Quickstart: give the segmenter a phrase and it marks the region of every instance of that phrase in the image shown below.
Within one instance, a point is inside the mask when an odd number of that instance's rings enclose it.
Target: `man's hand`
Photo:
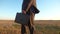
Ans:
[[[26,11],[24,10],[21,11],[23,12],[21,13],[26,14]]]

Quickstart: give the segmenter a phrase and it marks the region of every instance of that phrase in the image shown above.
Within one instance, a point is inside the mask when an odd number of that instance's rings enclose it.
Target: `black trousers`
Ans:
[[[33,26],[32,27],[29,20],[27,27],[29,28],[30,34],[33,34],[34,29]],[[21,34],[27,33],[26,32],[25,25],[21,25]]]

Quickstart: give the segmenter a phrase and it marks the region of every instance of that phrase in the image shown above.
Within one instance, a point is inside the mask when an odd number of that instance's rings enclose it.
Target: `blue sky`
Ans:
[[[37,4],[37,8],[41,11],[40,13],[35,15],[35,20],[60,20],[60,0],[36,0]],[[1,19],[6,20],[14,20],[15,18],[15,16],[17,12],[21,12],[22,1],[24,0],[0,0],[0,21]]]

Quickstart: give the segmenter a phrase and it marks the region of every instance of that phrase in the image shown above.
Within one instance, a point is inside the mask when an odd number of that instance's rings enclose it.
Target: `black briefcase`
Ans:
[[[30,20],[30,16],[22,13],[17,13],[15,18],[15,22],[20,24],[27,25],[29,20]]]

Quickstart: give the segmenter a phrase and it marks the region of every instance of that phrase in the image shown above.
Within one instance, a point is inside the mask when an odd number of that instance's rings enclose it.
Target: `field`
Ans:
[[[36,31],[34,31],[34,34],[60,34],[60,20],[36,20],[34,21],[35,25]],[[15,21],[11,20],[0,20],[0,34],[21,34],[21,27],[20,29],[21,25],[19,24],[13,22]],[[27,26],[26,28],[27,34],[29,34],[29,31]]]

